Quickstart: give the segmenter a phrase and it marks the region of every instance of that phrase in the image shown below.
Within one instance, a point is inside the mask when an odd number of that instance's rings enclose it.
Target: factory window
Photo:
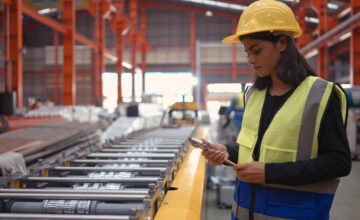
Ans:
[[[197,81],[190,72],[176,73],[154,72],[150,72],[145,74],[145,88],[146,94],[157,95],[162,95],[161,103],[164,107],[168,107],[176,102],[182,101],[184,96],[185,101],[189,102],[193,101],[192,89],[194,85],[195,85]]]

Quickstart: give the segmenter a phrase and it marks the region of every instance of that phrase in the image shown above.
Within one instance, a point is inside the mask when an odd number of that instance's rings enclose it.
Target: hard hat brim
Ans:
[[[222,41],[224,43],[239,43],[241,42],[239,38],[241,36],[258,32],[267,31],[271,32],[276,31],[271,29],[266,28],[264,29],[259,29],[255,31],[251,31],[239,33],[234,34],[224,38]],[[302,31],[301,29],[289,28],[278,28],[277,31],[290,31],[294,33],[294,34],[293,38],[297,38],[302,35]]]
[[[234,35],[231,35],[227,37],[226,37],[221,41],[224,43],[239,43],[241,42],[238,35],[236,34],[232,34]]]

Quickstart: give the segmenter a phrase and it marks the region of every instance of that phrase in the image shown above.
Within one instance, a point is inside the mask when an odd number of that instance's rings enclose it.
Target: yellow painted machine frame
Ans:
[[[169,190],[166,195],[155,217],[155,220],[170,220],[168,219],[177,220],[198,220],[202,218],[202,213],[206,204],[203,199],[205,195],[206,185],[206,160],[201,154],[202,150],[189,146],[189,149],[179,170],[174,180],[170,186],[178,189],[174,190]],[[194,137],[199,138],[206,137],[207,129],[202,127],[199,127],[197,132]]]

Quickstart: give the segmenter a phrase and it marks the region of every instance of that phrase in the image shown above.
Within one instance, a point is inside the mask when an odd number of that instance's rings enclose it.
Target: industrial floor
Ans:
[[[341,179],[339,186],[336,193],[332,208],[330,214],[330,220],[360,220],[360,161],[353,161],[352,165],[352,169],[350,175]],[[217,195],[216,190],[208,188],[206,195],[206,220],[226,220],[230,219],[231,208],[225,209],[219,208],[217,204]],[[209,128],[208,138],[215,143],[222,143],[219,139],[219,133],[217,129],[218,128],[216,124],[212,123]],[[232,175],[232,168],[224,166],[222,169],[226,169],[219,172],[219,168],[215,173],[222,173],[219,175],[224,175],[223,172],[228,177]],[[209,167],[208,171],[213,169],[215,167]]]
[[[352,169],[350,175],[341,179],[340,185],[339,185],[330,214],[330,220],[360,220],[360,161],[353,161],[352,165]],[[230,215],[231,209],[222,209],[218,207],[216,201],[217,195],[216,190],[211,189],[207,189],[206,210],[206,220],[226,220],[230,219]]]

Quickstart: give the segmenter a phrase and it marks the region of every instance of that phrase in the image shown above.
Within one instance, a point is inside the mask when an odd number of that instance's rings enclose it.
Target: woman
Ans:
[[[345,94],[339,86],[317,77],[305,60],[299,53],[294,44],[293,38],[300,36],[302,32],[291,9],[286,5],[280,2],[272,0],[261,0],[251,4],[241,15],[236,33],[224,39],[225,43],[242,42],[248,55],[248,63],[253,66],[256,72],[256,76],[253,86],[248,89],[244,95],[245,105],[242,127],[237,140],[238,146],[228,146],[216,144],[203,140],[211,149],[202,152],[212,165],[222,164],[225,158],[238,164],[233,167],[237,175],[231,219],[328,219],[331,206],[340,177],[349,174],[351,167],[351,158],[346,133],[347,104]]]

